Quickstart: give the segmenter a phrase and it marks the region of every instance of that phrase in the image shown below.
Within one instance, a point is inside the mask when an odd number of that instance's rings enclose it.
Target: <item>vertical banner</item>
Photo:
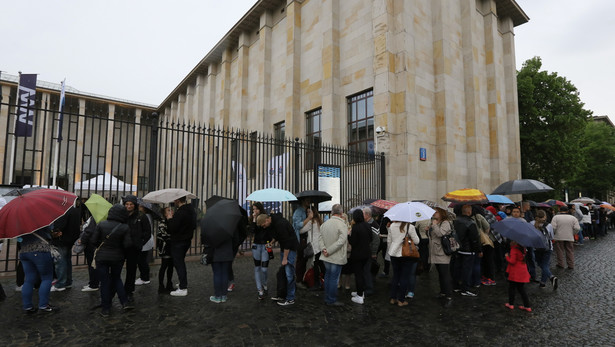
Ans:
[[[266,181],[265,188],[273,188],[284,189],[285,185],[286,173],[288,164],[289,156],[287,152],[282,154],[274,157],[268,161],[267,168],[267,177]],[[265,204],[265,208],[269,210],[272,213],[282,213],[282,204],[279,202],[269,202]]]
[[[318,209],[320,211],[331,211],[333,205],[340,203],[341,197],[341,170],[340,166],[326,165],[317,165],[318,173],[318,185],[317,189],[329,193],[332,197],[331,201],[326,201],[319,204]]]
[[[28,137],[32,136],[32,130],[34,122],[35,112],[34,108],[35,104],[36,90],[36,84],[37,74],[20,74],[19,88],[18,93],[18,103],[17,118],[15,130],[15,136]]]

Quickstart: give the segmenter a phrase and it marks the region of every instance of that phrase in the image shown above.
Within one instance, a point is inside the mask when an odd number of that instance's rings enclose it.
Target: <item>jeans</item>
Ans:
[[[390,293],[390,298],[395,299],[403,303],[408,290],[411,268],[411,262],[417,263],[413,261],[406,257],[391,257],[391,265],[393,269],[393,277],[391,282]]]
[[[417,276],[416,277],[416,272],[418,265],[418,261],[411,261],[410,264],[409,272],[408,291],[414,293],[415,291]]]
[[[553,276],[550,270],[550,262],[552,251],[550,250],[536,250],[535,255],[538,265],[541,269],[541,278],[540,283],[543,284]]]
[[[72,286],[72,256],[70,247],[62,246],[58,246],[57,248],[61,255],[61,257],[55,264],[55,270],[57,279],[57,283],[54,285],[58,288],[62,288]]]
[[[472,273],[471,282],[472,286],[479,286],[481,283],[481,268],[482,258],[477,254],[476,253],[473,257]]]
[[[39,298],[38,307],[45,307],[49,302],[49,295],[53,278],[54,262],[49,252],[25,252],[20,254],[20,258],[25,274],[25,281],[23,285],[21,293],[22,297],[23,309],[29,309],[34,307],[32,300],[33,290],[34,284],[40,275],[41,281],[39,289]]]
[[[173,259],[173,263],[177,273],[179,280],[179,289],[187,289],[187,274],[185,262],[185,256],[190,246],[191,240],[176,240],[171,242],[171,254]]]
[[[132,296],[135,290],[135,284],[137,267],[138,259],[140,253],[140,249],[134,248],[130,248],[125,250],[126,275],[125,278],[124,289],[128,296]]]
[[[120,302],[123,306],[128,300],[127,293],[122,282],[121,275],[123,264],[123,262],[115,262],[97,261],[96,264],[98,273],[101,283],[100,289],[101,303],[102,308],[106,310],[110,310],[113,297],[117,293]]]
[[[365,285],[365,290],[368,294],[372,294],[374,290],[373,278],[372,275],[371,270],[372,262],[377,260],[370,258],[368,258],[364,265],[363,269],[363,273]],[[316,272],[315,270],[315,274],[316,276]]]
[[[325,268],[324,281],[325,303],[331,304],[337,301],[337,296],[338,290],[337,286],[343,265],[336,264],[325,261],[323,261]]]
[[[267,276],[268,270],[269,256],[266,249],[266,244],[254,244],[252,249],[252,253],[254,261],[255,266],[254,271],[255,280],[258,291],[263,291],[267,286]]]
[[[455,288],[459,288],[463,291],[469,291],[471,286],[472,272],[472,267],[474,263],[474,255],[470,254],[468,255],[457,253],[455,258],[453,262],[453,267],[452,274]]]
[[[225,262],[213,262],[212,265],[213,276],[214,288],[214,296],[218,298],[223,297],[227,295],[228,284],[229,280],[229,271],[232,261],[227,261]]]
[[[139,278],[143,281],[149,281],[150,279],[150,267],[148,261],[149,251],[142,251],[138,254],[137,265],[139,270],[140,276]]]
[[[88,267],[89,282],[88,284],[90,288],[99,288],[100,282],[97,270],[91,267],[93,261],[95,249],[92,247],[87,246],[84,250],[84,256],[85,256]]]
[[[296,255],[297,255],[296,251],[290,250],[288,256],[287,261],[287,265],[285,265],[285,270],[287,282],[287,291],[286,300],[294,300],[295,298],[296,285],[295,270]],[[281,254],[281,259],[283,259],[283,251]]]
[[[526,250],[527,250],[526,257],[525,257],[528,269],[528,271],[530,275],[530,281],[532,281],[536,279],[536,264],[535,259],[534,248],[527,247]]]

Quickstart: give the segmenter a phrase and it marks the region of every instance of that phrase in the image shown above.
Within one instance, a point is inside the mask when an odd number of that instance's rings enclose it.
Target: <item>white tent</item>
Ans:
[[[105,173],[105,174],[94,177],[86,181],[80,182],[76,182],[74,186],[74,190],[84,192],[82,191],[99,192],[107,192],[112,193],[118,191],[123,193],[136,192],[138,187],[135,185],[128,184],[111,175],[110,173]]]

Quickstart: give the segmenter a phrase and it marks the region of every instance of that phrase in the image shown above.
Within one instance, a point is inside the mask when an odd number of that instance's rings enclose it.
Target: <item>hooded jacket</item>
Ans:
[[[359,260],[367,259],[371,257],[371,249],[370,245],[372,240],[372,235],[371,226],[366,222],[365,222],[362,210],[358,209],[353,212],[353,219],[355,223],[352,227],[351,234],[348,238],[351,249],[350,259]]]
[[[173,218],[167,220],[167,224],[171,242],[174,241],[187,241],[191,240],[194,234],[194,230],[196,229],[196,214],[193,208],[190,204],[184,204],[178,208],[173,217]]]
[[[126,223],[128,219],[128,213],[124,206],[120,204],[114,204],[109,211],[107,220],[101,221],[97,226],[95,231],[90,239],[91,246],[98,247],[96,253],[95,260],[107,262],[124,262],[124,249],[134,246],[130,236],[130,228]]]
[[[464,254],[475,253],[479,253],[482,251],[478,228],[474,221],[470,217],[463,215],[458,215],[454,222],[454,227],[460,241],[460,247],[457,253]]]

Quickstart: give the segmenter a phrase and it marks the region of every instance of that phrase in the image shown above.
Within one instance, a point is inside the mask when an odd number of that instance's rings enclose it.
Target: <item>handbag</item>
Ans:
[[[442,248],[445,254],[447,255],[451,255],[455,252],[460,248],[460,245],[458,237],[456,231],[453,229],[450,233],[441,237],[441,242]]]
[[[315,252],[312,244],[313,232],[313,224],[312,226],[312,230],[310,236],[310,242],[307,243],[303,253],[304,258],[309,258],[313,256]]]
[[[402,257],[415,258],[417,259],[420,258],[420,254],[414,242],[409,236],[408,231],[406,231],[406,234],[402,243]]]
[[[81,242],[81,239],[77,239],[74,244],[72,250],[73,253],[76,254],[81,254],[84,250],[86,246],[85,244]]]
[[[50,252],[52,257],[55,263],[61,259],[61,254],[56,246],[52,245],[49,241],[45,239],[36,233],[33,233],[33,236],[34,235],[45,242],[50,246]]]

